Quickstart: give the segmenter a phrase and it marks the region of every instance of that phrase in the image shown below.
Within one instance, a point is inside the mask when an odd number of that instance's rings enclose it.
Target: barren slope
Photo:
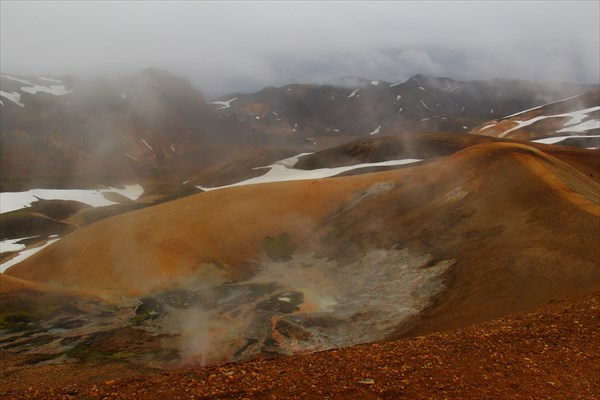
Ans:
[[[377,198],[368,199],[346,213],[341,214],[320,231],[320,247],[328,257],[352,258],[363,249],[371,247],[408,247],[413,253],[428,252],[436,259],[454,259],[458,261],[449,271],[446,289],[413,332],[450,328],[542,304],[550,300],[595,289],[600,283],[599,254],[597,244],[600,227],[598,222],[600,193],[598,184],[564,163],[540,151],[524,145],[495,143],[472,147],[449,157],[443,161],[404,171],[407,175],[400,185]]]
[[[137,307],[122,310],[114,324],[132,330],[129,336],[147,338],[147,331],[164,338],[161,345],[186,362],[212,363],[248,359],[261,354],[294,354],[464,326],[600,289],[600,256],[596,242],[600,234],[600,192],[598,183],[567,163],[525,144],[498,142],[477,145],[419,166],[401,170],[328,179],[245,186],[208,192],[104,220],[75,232],[9,270],[8,274],[22,279],[46,282],[79,289],[96,288],[112,291],[114,295],[145,296],[133,301]],[[118,328],[100,341],[92,335],[83,341],[87,347],[101,344],[117,356],[128,347]],[[51,340],[65,342],[64,333]],[[121,347],[105,345],[116,339]]]
[[[425,398],[576,399],[597,399],[599,391],[600,321],[597,316],[600,306],[600,294],[564,302],[555,302],[541,309],[511,316],[456,331],[273,360],[257,360],[245,363],[182,370],[159,374],[148,369],[132,368],[124,364],[92,362],[81,365],[68,364],[64,365],[27,366],[27,357],[4,353],[0,359],[2,378],[6,385],[0,389],[0,396],[7,398],[42,399],[77,398],[103,399],[108,398],[131,399],[181,399],[184,393],[197,398],[298,399],[328,398],[333,399],[421,399]]]

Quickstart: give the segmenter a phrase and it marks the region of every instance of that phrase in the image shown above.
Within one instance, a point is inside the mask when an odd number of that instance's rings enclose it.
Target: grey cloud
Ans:
[[[102,74],[118,72],[129,73],[148,67],[165,68],[190,79],[209,96],[227,92],[255,90],[263,86],[297,82],[326,81],[349,75],[375,79],[402,80],[415,73],[425,73],[463,79],[515,78],[545,81],[551,80],[599,83],[600,79],[600,6],[598,2],[586,1],[545,2],[531,1],[353,2],[176,2],[20,2],[2,1],[1,6],[1,67],[3,72],[31,74]]]

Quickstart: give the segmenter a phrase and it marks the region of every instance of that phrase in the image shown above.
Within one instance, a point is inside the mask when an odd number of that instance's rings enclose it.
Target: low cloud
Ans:
[[[327,81],[344,76],[360,76],[374,79],[401,80],[419,72],[462,79],[514,78],[542,81],[600,82],[600,6],[598,2],[579,1],[557,2],[463,2],[459,1],[429,2],[57,2],[42,2],[1,2],[1,65],[3,73],[44,74],[102,74],[118,72],[127,73],[150,67],[165,68],[190,79],[209,96],[235,91],[250,91],[266,86],[297,82]]]

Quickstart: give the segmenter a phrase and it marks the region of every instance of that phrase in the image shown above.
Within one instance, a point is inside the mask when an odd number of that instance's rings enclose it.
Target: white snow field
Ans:
[[[582,122],[591,113],[600,110],[600,106],[590,108],[574,111],[567,113],[552,115],[547,115],[535,117],[524,121],[515,121],[517,125],[501,133],[498,137],[502,138],[511,132],[533,124],[539,121],[549,118],[556,118],[569,117],[571,119],[565,123],[562,129],[557,132],[571,131],[572,132],[584,132],[591,129],[600,128],[600,120],[590,120]]]
[[[553,144],[569,138],[600,138],[600,135],[573,135],[569,136],[564,136],[550,137],[541,139],[533,140],[532,142],[538,143],[549,144]]]
[[[60,96],[74,92],[66,88],[62,81],[43,77],[36,78],[52,84],[48,85],[42,85],[8,75],[1,74],[0,77],[27,85],[20,87],[20,91],[31,94],[35,94],[39,92],[51,94],[56,96]],[[13,102],[22,107],[26,107],[20,100],[21,93],[15,92],[9,92],[0,91],[0,96],[1,96]]]
[[[137,185],[126,185],[124,189],[108,188],[87,190],[85,189],[33,189],[23,192],[4,192],[0,193],[0,213],[4,213],[24,208],[29,206],[39,198],[47,200],[76,200],[94,207],[111,205],[116,203],[105,198],[103,194],[109,192],[116,192],[132,200],[136,200],[143,192],[143,186]]]
[[[222,106],[218,109],[222,109],[231,107],[231,102],[232,102],[238,99],[238,97],[236,97],[226,101],[214,101],[210,103],[212,104],[220,106]]]
[[[232,184],[218,187],[209,187],[197,186],[200,190],[208,191],[237,186],[257,184],[273,182],[302,180],[317,179],[331,177],[350,170],[367,167],[394,166],[419,162],[422,159],[412,159],[392,160],[375,163],[367,163],[348,166],[310,170],[302,170],[293,168],[299,158],[313,153],[302,153],[292,157],[278,161],[269,166],[253,168],[256,169],[264,169],[269,168],[270,170],[264,175]]]
[[[15,257],[1,264],[0,265],[0,273],[4,273],[7,269],[17,264],[48,246],[53,243],[60,239],[54,239],[49,241],[41,246],[29,249],[22,252]],[[22,240],[21,238],[16,240]]]

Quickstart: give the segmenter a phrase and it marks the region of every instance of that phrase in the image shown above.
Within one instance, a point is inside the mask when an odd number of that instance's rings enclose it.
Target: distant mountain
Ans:
[[[350,77],[346,77],[324,85],[289,85],[278,88],[270,87],[251,94],[235,93],[218,98],[211,104],[222,114],[250,124],[257,129],[273,135],[301,137],[320,148],[329,147],[332,137],[352,137],[403,132],[426,131],[467,132],[475,126],[494,117],[504,116],[535,106],[588,91],[593,86],[570,84],[546,84],[512,80],[474,81],[465,82],[425,75],[416,75],[404,82],[389,82]]]
[[[503,118],[490,120],[474,128],[471,133],[482,135],[522,140],[532,140],[542,143],[571,145],[590,148],[600,148],[600,89],[595,89],[584,94],[568,98],[523,111]]]
[[[136,74],[84,80],[76,77],[2,75],[0,98],[1,121],[0,138],[0,191],[34,188],[89,187],[97,184],[116,186],[126,183],[163,182],[196,182],[223,181],[220,177],[208,176],[206,172],[222,170],[223,159],[232,160],[239,156],[254,167],[259,166],[243,154],[259,153],[264,166],[286,154],[326,149],[364,136],[426,131],[465,132],[495,116],[503,116],[558,99],[579,94],[590,88],[582,85],[546,84],[504,80],[463,82],[418,74],[405,82],[389,82],[346,77],[325,85],[290,85],[279,88],[266,88],[254,94],[232,94],[210,102],[186,80],[156,69],[148,69]]]
[[[202,95],[186,80],[156,69],[149,69],[133,75],[87,80],[70,77],[30,77],[1,75],[1,165],[2,191],[20,187],[38,187],[87,186],[95,184],[118,184],[129,181],[170,178],[183,181],[190,173],[206,167],[236,147],[267,144],[267,136],[249,127],[224,116],[207,103]]]

